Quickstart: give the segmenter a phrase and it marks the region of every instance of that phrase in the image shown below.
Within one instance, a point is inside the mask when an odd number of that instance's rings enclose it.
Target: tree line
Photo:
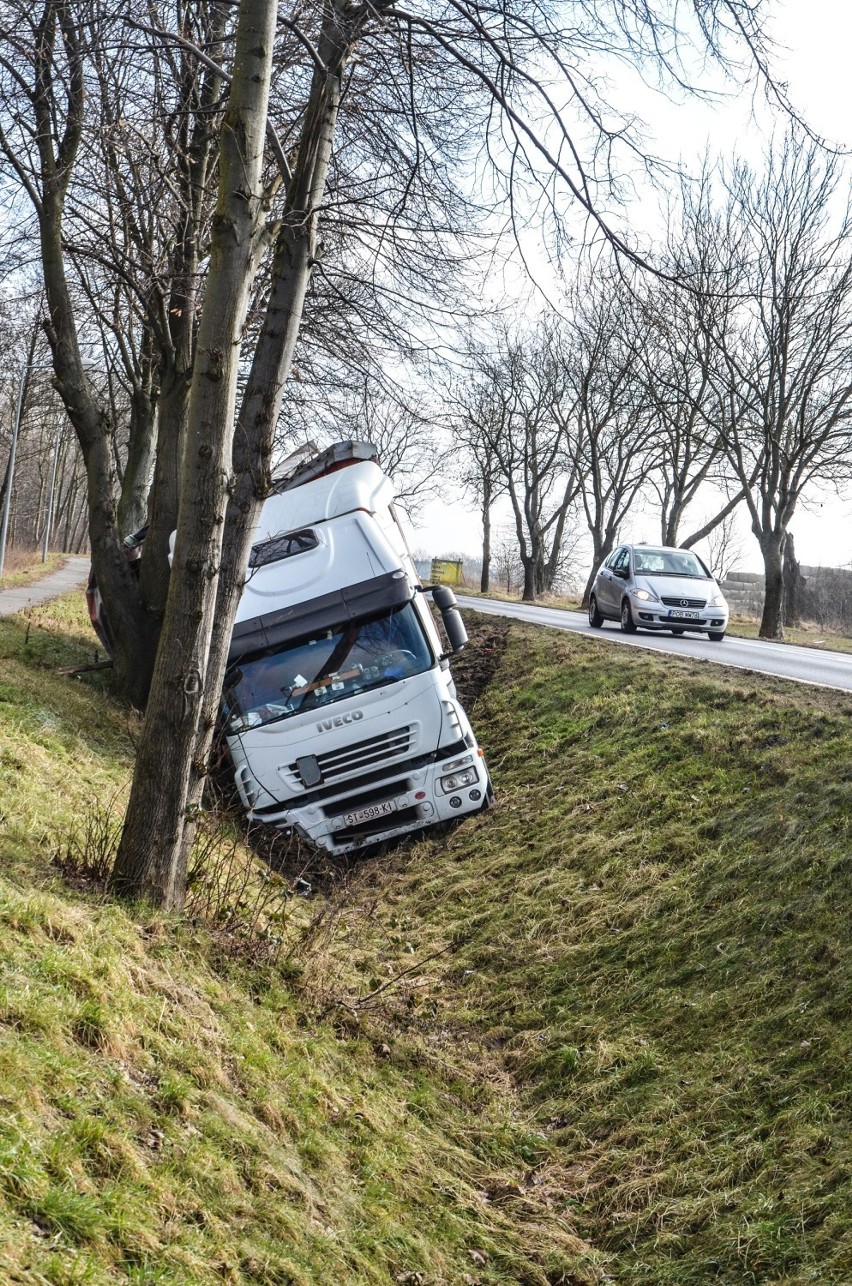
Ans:
[[[40,317],[54,384],[74,432],[85,474],[87,524],[92,560],[115,637],[114,688],[146,713],[112,887],[180,907],[233,619],[253,528],[270,484],[286,393],[310,417],[312,375],[342,377],[353,409],[366,382],[414,414],[392,373],[400,358],[433,351],[438,326],[466,311],[469,279],[499,222],[509,230],[534,207],[566,246],[582,232],[631,264],[639,258],[629,234],[606,214],[624,152],[652,164],[625,114],[601,97],[600,59],[631,62],[686,90],[691,77],[680,54],[698,43],[723,72],[768,83],[760,5],[711,0],[690,7],[668,2],[523,5],[332,0],[313,6],[246,0],[0,0],[0,138],[3,263],[8,291],[34,273],[44,294]],[[551,550],[561,527],[560,507],[577,483],[569,468],[566,482],[533,482]],[[562,431],[540,417],[536,427],[543,464],[561,459]],[[144,521],[148,528],[143,557],[135,569],[123,558],[122,539]],[[173,530],[178,536],[171,572],[165,553]]]
[[[594,556],[583,604],[598,566],[614,548],[641,499],[657,514],[660,543],[690,547],[705,539],[742,507],[763,555],[766,589],[760,634],[770,639],[783,636],[786,563],[796,573],[790,525],[805,491],[843,489],[852,474],[852,235],[849,201],[839,160],[792,127],[770,148],[763,169],[736,159],[681,184],[654,274],[600,261],[583,269],[563,296],[562,307],[531,325],[503,320],[488,339],[468,345],[464,375],[453,383],[449,423],[463,462],[460,479],[480,506],[484,528],[482,588],[488,588],[491,509],[500,496],[508,502],[527,600],[554,588],[567,522],[587,531]],[[721,498],[715,512],[689,525],[710,484]]]

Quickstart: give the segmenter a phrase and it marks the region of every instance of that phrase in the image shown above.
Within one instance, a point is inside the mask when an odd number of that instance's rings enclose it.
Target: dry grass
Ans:
[[[46,560],[42,563],[41,552],[37,550],[25,550],[7,547],[4,562],[3,576],[0,580],[0,588],[10,588],[35,581],[55,570],[64,562],[66,555],[59,552],[49,552]]]
[[[852,702],[847,696],[736,676],[689,662],[598,649],[582,638],[513,627],[510,647],[478,713],[477,726],[490,753],[499,802],[493,813],[360,872],[354,895],[369,917],[347,917],[362,973],[351,973],[351,952],[321,962],[352,1004],[369,991],[380,968],[401,981],[383,997],[387,1030],[416,1026],[428,1057],[458,1067],[460,1078],[483,1068],[514,1083],[552,1150],[548,1163],[581,1234],[620,1283],[848,1283],[852,1278],[850,1092],[849,864],[852,851]],[[402,974],[408,962],[429,961],[417,975]]]
[[[0,928],[3,944],[0,984],[0,1281],[55,1286],[174,1283],[262,1286],[392,1283],[428,1286],[508,1282],[530,1286],[599,1280],[594,1254],[576,1234],[563,1198],[544,1182],[515,1199],[523,1175],[546,1174],[550,1152],[506,1077],[459,1076],[440,1061],[426,1059],[416,1032],[379,1033],[370,1010],[338,1005],[329,987],[310,988],[302,964],[342,938],[349,893],[343,881],[335,898],[284,898],[258,912],[258,890],[272,879],[232,834],[204,855],[216,870],[195,870],[190,918],[180,921],[112,903],[99,891],[131,762],[135,717],[111,703],[101,682],[57,677],[55,666],[73,664],[90,647],[80,603],[70,601],[0,625],[3,678],[0,688]],[[232,921],[241,915],[257,931],[242,940]],[[73,883],[60,879],[50,859],[59,852]],[[258,943],[273,930],[274,950],[257,951]],[[378,960],[375,988],[387,979]]]
[[[852,699],[832,693],[513,625],[500,655],[498,632],[485,623],[493,677],[474,712],[499,793],[493,810],[316,883],[326,892],[282,902],[276,952],[224,950],[201,897],[196,918],[183,923],[109,903],[93,884],[68,887],[49,862],[94,798],[118,807],[131,764],[134,717],[112,704],[97,678],[87,685],[53,673],[91,648],[80,607],[60,605],[0,625],[0,816],[2,965],[0,994],[0,1280],[19,1283],[344,1284],[632,1283],[657,1286],[847,1286],[852,1276],[848,923],[852,842]],[[252,906],[251,856],[231,838],[217,888]],[[109,848],[109,828],[93,825],[80,843]]]

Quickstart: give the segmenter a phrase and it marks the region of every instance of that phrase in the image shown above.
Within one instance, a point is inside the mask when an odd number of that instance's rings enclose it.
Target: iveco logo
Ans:
[[[320,733],[358,721],[363,718],[363,711],[355,711],[321,721],[317,723],[317,728]]]
[[[684,607],[688,607],[689,603],[689,599],[681,599],[680,602],[680,606],[686,608]]]

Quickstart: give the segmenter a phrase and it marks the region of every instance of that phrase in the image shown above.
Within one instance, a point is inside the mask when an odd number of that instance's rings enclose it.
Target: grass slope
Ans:
[[[50,862],[97,798],[118,808],[130,769],[135,722],[100,690],[50,672],[91,650],[77,606],[0,624],[0,926],[0,1280],[18,1283],[400,1283],[404,1286],[468,1283],[831,1284],[851,1282],[849,1090],[850,700],[846,697],[534,629],[482,625],[488,683],[475,714],[499,792],[493,811],[358,866],[313,902],[291,898],[277,927],[287,949],[280,958],[225,949],[216,928],[196,919],[179,923],[64,885]]]
[[[509,1083],[461,1077],[424,1059],[414,1043],[380,1039],[361,1027],[350,1010],[326,1012],[300,981],[298,961],[244,951],[202,922],[177,922],[63,885],[50,858],[78,844],[86,816],[102,818],[104,802],[118,807],[130,768],[134,720],[99,691],[53,673],[53,667],[85,659],[91,647],[77,603],[31,612],[26,621],[0,621],[0,859],[0,1282],[69,1286],[79,1283],[318,1283],[468,1283],[568,1281],[588,1254],[564,1220],[543,1202],[533,1202],[527,1219],[482,1200],[486,1182],[507,1183],[542,1150]],[[291,899],[277,931],[297,945],[323,913],[301,899]]]
[[[508,649],[477,714],[477,728],[490,753],[499,801],[495,811],[442,842],[431,838],[390,866],[361,870],[357,903],[378,899],[381,923],[360,925],[364,971],[371,972],[381,951],[388,969],[402,969],[405,957],[391,946],[399,924],[418,957],[447,945],[452,958],[421,980],[421,996],[387,1008],[387,1024],[401,1026],[413,1002],[425,1040],[493,1057],[496,1051],[552,1147],[575,1225],[619,1283],[849,1283],[852,1279],[850,1100],[850,855],[852,851],[852,702],[845,696],[529,628],[511,628]]]

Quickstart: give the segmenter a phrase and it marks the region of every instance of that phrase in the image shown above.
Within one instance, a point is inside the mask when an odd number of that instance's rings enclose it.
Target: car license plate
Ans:
[[[668,615],[669,619],[681,620],[696,620],[700,619],[700,613],[697,611],[669,610]]]
[[[393,813],[398,808],[395,800],[387,800],[343,815],[343,822],[346,827],[369,821]]]

